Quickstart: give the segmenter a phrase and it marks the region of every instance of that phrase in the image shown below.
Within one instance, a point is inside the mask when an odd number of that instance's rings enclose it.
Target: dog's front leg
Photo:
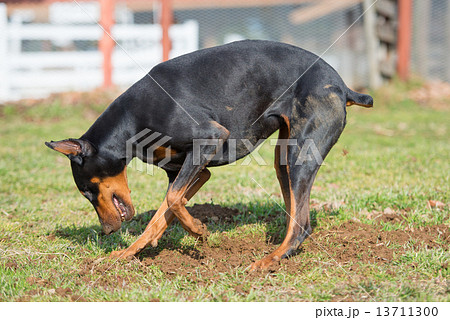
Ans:
[[[162,204],[150,221],[144,232],[131,246],[126,249],[112,252],[109,257],[113,259],[116,258],[130,259],[139,252],[149,245],[156,246],[158,241],[162,236],[164,232],[173,220],[175,216],[168,206],[167,203],[167,194]],[[209,179],[211,175],[210,171],[205,168],[198,176],[196,180],[188,190],[184,196],[187,201],[191,199],[197,192]],[[172,184],[170,182],[169,189]]]
[[[171,210],[178,219],[185,230],[191,235],[198,239],[205,239],[208,234],[206,227],[201,221],[192,217],[185,207],[186,201],[184,196],[189,188],[195,181],[199,174],[208,164],[215,155],[219,156],[224,143],[228,137],[230,133],[225,127],[214,121],[201,124],[199,128],[195,128],[197,135],[193,140],[193,150],[186,153],[186,157],[182,166],[172,185],[169,189],[167,195],[167,201]]]
[[[170,210],[167,205],[166,199],[165,198],[162,204],[150,221],[146,228],[144,232],[133,244],[126,249],[112,252],[109,257],[114,258],[131,259],[132,257],[150,244],[156,246],[158,238],[158,235],[162,235],[162,234],[170,224],[173,220],[175,216]]]

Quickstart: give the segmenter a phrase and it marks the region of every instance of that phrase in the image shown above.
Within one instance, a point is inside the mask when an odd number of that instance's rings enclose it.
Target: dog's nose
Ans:
[[[125,221],[129,221],[133,218],[135,214],[135,210],[133,206],[131,205],[130,205],[126,213],[125,217]]]
[[[108,235],[116,231],[120,228],[120,224],[119,226],[113,226],[107,223],[101,222],[102,228],[103,233],[107,235]]]
[[[102,226],[103,232],[107,235],[108,235],[114,232],[113,228],[111,226],[107,225],[106,226],[104,225]]]

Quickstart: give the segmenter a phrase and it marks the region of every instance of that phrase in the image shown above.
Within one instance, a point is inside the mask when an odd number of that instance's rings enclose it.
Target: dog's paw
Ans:
[[[126,249],[124,250],[112,251],[109,256],[109,259],[113,259],[115,260],[119,259],[130,260],[133,258],[134,254]]]
[[[197,219],[194,219],[194,227],[189,230],[190,235],[200,241],[204,241],[208,238],[209,234],[209,231],[207,230],[207,226]]]
[[[251,272],[261,270],[268,270],[269,268],[276,267],[279,265],[280,258],[276,255],[270,255],[260,260],[256,261],[250,265],[249,270]]]

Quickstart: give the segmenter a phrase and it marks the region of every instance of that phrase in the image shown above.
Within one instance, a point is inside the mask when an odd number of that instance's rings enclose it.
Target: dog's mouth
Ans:
[[[113,202],[116,209],[120,215],[121,219],[122,222],[126,220],[128,221],[129,220],[132,218],[128,207],[121,198],[114,194],[113,195]]]

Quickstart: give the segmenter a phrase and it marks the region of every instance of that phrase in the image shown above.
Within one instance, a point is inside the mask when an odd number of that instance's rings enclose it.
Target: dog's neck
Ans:
[[[115,101],[106,109],[88,130],[81,138],[86,140],[92,143],[100,154],[108,155],[109,158],[120,160],[127,159],[127,164],[130,160],[127,156],[127,141],[136,135],[135,119],[131,119],[133,112],[127,112],[127,106],[119,102]]]

